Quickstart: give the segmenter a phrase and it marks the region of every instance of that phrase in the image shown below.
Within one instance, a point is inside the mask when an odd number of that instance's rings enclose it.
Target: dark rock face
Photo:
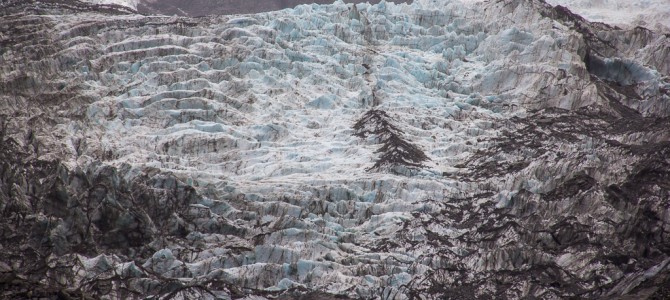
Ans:
[[[75,265],[84,263],[76,255],[94,257],[107,253],[113,253],[122,257],[147,257],[159,249],[160,244],[171,237],[183,237],[188,231],[186,221],[191,219],[178,212],[188,211],[188,207],[200,198],[192,187],[183,184],[173,176],[149,170],[138,176],[128,175],[129,165],[119,169],[97,163],[89,165],[84,169],[70,170],[58,160],[45,160],[38,158],[36,148],[20,146],[16,139],[7,135],[8,128],[4,127],[0,140],[1,178],[0,207],[4,221],[0,225],[0,236],[2,248],[0,259],[2,266],[0,281],[4,298],[13,299],[37,298],[100,297],[108,295],[113,287],[107,285],[119,283],[127,284],[132,274],[116,274],[96,280],[80,282],[75,269],[87,267]],[[37,101],[31,104],[40,105],[46,115],[52,108]],[[75,281],[83,284],[77,289],[70,289]],[[133,295],[120,291],[115,295],[122,297]],[[99,268],[107,269],[109,262]],[[115,255],[110,261],[119,260]]]
[[[0,10],[0,298],[235,299],[251,296],[282,299],[517,299],[522,298],[667,299],[670,268],[670,98],[668,36],[641,28],[625,30],[588,22],[561,7],[551,7],[540,1],[491,1],[471,8],[455,3],[397,8],[391,4],[348,6],[343,4],[240,17],[179,18],[138,16],[122,8],[60,1],[4,1]],[[400,175],[386,169],[366,170],[386,154],[411,153],[417,159],[389,158],[388,163],[416,167],[421,170]]]
[[[138,12],[144,14],[157,14],[196,17],[201,16],[215,15],[246,14],[272,11],[290,8],[303,4],[330,4],[334,1],[320,0],[315,1],[301,0],[271,0],[255,1],[233,0],[190,0],[186,1],[172,0],[140,0],[137,6]],[[362,3],[366,2],[378,4],[379,0],[374,1],[350,0],[345,3]],[[411,3],[411,1],[406,1],[396,0],[387,2],[404,3]]]
[[[546,191],[534,193],[524,189],[519,190],[504,207],[481,209],[472,221],[484,223],[473,233],[466,234],[465,239],[471,241],[490,240],[496,255],[503,255],[512,259],[506,266],[488,265],[499,287],[517,276],[530,276],[554,296],[595,298],[633,292],[634,287],[611,280],[610,274],[620,272],[624,274],[623,283],[643,275],[633,270],[664,269],[668,244],[663,236],[668,225],[658,213],[665,210],[670,194],[666,181],[668,177],[668,141],[651,142],[645,145],[626,145],[614,143],[601,135],[613,135],[617,122],[622,122],[622,116],[584,111],[543,110],[522,119],[511,120],[513,126],[532,128],[522,131],[522,135],[511,134],[497,139],[497,145],[488,152],[479,154],[467,167],[477,174],[496,176],[502,172],[524,173],[524,169],[514,171],[491,169],[482,170],[482,165],[487,167],[486,158],[503,154],[510,157],[510,165],[523,157],[534,157],[533,162],[543,161],[548,166],[553,165],[546,160],[558,162],[563,168],[574,169],[567,176],[557,177],[551,167],[535,170],[535,176],[555,178],[555,187]],[[576,168],[569,165],[592,155],[604,158],[605,153],[618,153],[636,159],[624,165],[624,170],[614,170],[620,179],[613,182],[602,182],[603,171],[596,168]],[[587,136],[602,144],[585,151],[561,151],[553,148],[558,144],[582,143]],[[653,124],[666,123],[667,119],[641,118],[644,124],[640,128],[653,128]],[[508,296],[499,293],[499,297],[522,297],[523,291],[512,289],[513,283],[508,282],[510,289],[503,289]],[[557,262],[541,263],[543,254],[559,254],[563,254]],[[500,276],[494,270],[499,268],[513,270],[514,277]],[[591,262],[574,270],[574,260],[587,260]],[[590,264],[597,261],[606,268],[595,271]],[[522,266],[533,260],[533,265],[529,271]],[[667,272],[662,272],[654,276],[667,277]],[[584,286],[599,286],[598,291]],[[487,277],[484,281],[488,282],[493,279]],[[549,296],[543,293],[535,296]],[[509,241],[500,245],[501,240]],[[480,280],[475,284],[485,284]]]

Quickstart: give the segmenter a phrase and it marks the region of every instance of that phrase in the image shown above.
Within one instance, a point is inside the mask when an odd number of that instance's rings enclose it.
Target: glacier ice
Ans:
[[[540,1],[515,0],[480,2],[439,0],[403,3],[307,5],[263,14],[193,18],[115,14],[96,8],[49,4],[33,15],[28,4],[3,4],[9,17],[1,20],[1,149],[3,157],[0,208],[11,224],[2,223],[3,238],[24,238],[23,249],[1,244],[11,256],[29,248],[44,256],[60,275],[44,279],[71,285],[62,291],[112,298],[127,298],[126,289],[145,296],[165,296],[227,298],[246,294],[270,298],[284,293],[394,299],[417,297],[557,298],[636,294],[646,280],[667,282],[668,179],[668,117],[670,113],[668,36],[651,30],[615,28],[589,22]],[[385,137],[375,126],[394,128],[428,157],[414,168],[371,171]],[[356,129],[355,123],[371,109],[382,111],[390,122],[376,121]],[[104,291],[92,278],[110,279],[114,286]],[[9,270],[29,269],[24,261],[16,260]],[[4,233],[24,230],[40,240],[25,236]]]

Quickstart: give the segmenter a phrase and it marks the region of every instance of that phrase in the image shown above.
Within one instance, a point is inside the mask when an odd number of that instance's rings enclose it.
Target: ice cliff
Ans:
[[[445,0],[368,4],[301,5],[293,9],[250,15],[186,18],[138,15],[118,6],[94,5],[71,0],[13,1],[0,2],[0,270],[0,296],[11,299],[38,298],[283,299],[455,299],[664,298],[670,294],[670,142],[670,35],[641,27],[622,29],[586,20],[563,7],[553,7],[540,0],[508,0],[467,3]]]

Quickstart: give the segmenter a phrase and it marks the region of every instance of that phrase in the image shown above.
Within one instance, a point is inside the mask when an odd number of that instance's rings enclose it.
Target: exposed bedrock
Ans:
[[[411,3],[304,5],[292,9],[258,14],[193,18],[138,15],[118,7],[89,5],[76,1],[6,1],[0,4],[0,248],[0,298],[172,298],[236,299],[251,296],[286,299],[381,299],[658,298],[668,297],[670,251],[667,234],[670,226],[670,99],[668,34],[639,27],[627,30],[591,23],[561,7],[551,7],[542,1],[508,0],[469,4],[444,0]]]

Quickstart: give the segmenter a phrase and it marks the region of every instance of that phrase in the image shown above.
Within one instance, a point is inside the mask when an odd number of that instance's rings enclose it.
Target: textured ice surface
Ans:
[[[190,294],[201,283],[225,297],[238,294],[274,295],[278,291],[316,291],[358,298],[408,299],[414,295],[499,298],[625,295],[667,266],[664,238],[668,229],[668,97],[668,36],[641,29],[628,31],[590,24],[539,1],[496,1],[469,3],[442,0],[405,3],[308,5],[257,15],[186,18],[129,15],[113,16],[90,12],[52,14],[47,17],[28,14],[2,21],[17,28],[15,45],[2,52],[3,89],[17,92],[3,94],[3,111],[12,116],[7,133],[22,151],[6,151],[33,160],[58,162],[61,171],[46,172],[55,192],[43,197],[64,205],[52,205],[54,222],[41,214],[29,219],[49,228],[48,239],[59,252],[77,254],[73,278],[57,277],[78,287],[94,276],[132,278],[126,287],[143,295],[165,295],[184,287]],[[352,126],[371,108],[384,110],[408,140],[430,158],[414,173],[368,172],[379,156],[378,136],[357,137]],[[11,195],[30,194],[29,179],[12,181]],[[5,212],[18,209],[31,198],[3,201]],[[64,256],[59,260],[66,266],[75,256]],[[85,241],[102,246],[88,251]],[[34,37],[20,33],[30,30],[40,33]],[[120,287],[110,297],[123,297]],[[39,110],[49,108],[48,120]]]
[[[88,2],[94,4],[105,4],[109,5],[110,4],[119,5],[131,8],[136,10],[138,4],[140,0],[83,0],[84,2]]]
[[[625,26],[639,26],[666,31],[670,30],[670,2],[663,0],[631,1],[621,0],[601,0],[597,1],[583,0],[547,0],[548,4],[565,6],[574,12],[593,22],[601,22],[613,25]]]
[[[594,84],[575,79],[586,71],[577,50],[581,46],[576,36],[553,28],[553,22],[524,12],[510,12],[530,19],[527,28],[465,20],[486,12],[454,2],[443,5],[418,2],[412,6],[387,4],[359,6],[365,25],[349,16],[350,7],[342,3],[321,7],[304,5],[291,10],[248,17],[246,21],[236,18],[212,18],[202,26],[185,28],[187,36],[165,34],[143,35],[141,40],[108,34],[101,36],[108,51],[90,63],[104,74],[95,82],[112,90],[128,91],[102,98],[88,108],[88,118],[98,120],[106,113],[119,116],[102,124],[107,129],[100,142],[118,151],[117,162],[150,165],[191,177],[196,184],[209,185],[213,177],[229,179],[236,189],[254,191],[271,182],[302,185],[330,182],[366,180],[369,176],[365,170],[374,156],[372,146],[352,136],[351,126],[358,114],[366,109],[373,90],[377,90],[383,108],[390,113],[416,142],[431,154],[431,169],[439,173],[484,146],[476,141],[499,134],[493,126],[503,113],[524,114],[525,109],[538,109],[546,107],[577,108],[593,101]],[[566,73],[563,79],[552,75],[560,70]],[[414,115],[429,116],[418,120]]]
[[[625,27],[636,26],[641,26],[653,29],[662,30],[666,31],[670,30],[670,3],[666,0],[652,0],[640,1],[618,0],[547,0],[546,2],[554,6],[559,5],[566,7],[590,21],[599,22]],[[99,4],[115,4],[129,7],[135,9],[140,1],[156,1],[154,0],[84,0],[88,2]],[[478,2],[483,2],[483,0],[461,0],[461,2],[470,4]]]
[[[663,0],[631,1],[624,0],[547,0],[546,3],[556,6],[558,5],[566,7],[577,14],[592,22],[600,22],[616,26],[627,27],[641,26],[666,32],[670,30],[670,2]],[[483,0],[461,0],[462,2],[471,3],[483,2]]]

